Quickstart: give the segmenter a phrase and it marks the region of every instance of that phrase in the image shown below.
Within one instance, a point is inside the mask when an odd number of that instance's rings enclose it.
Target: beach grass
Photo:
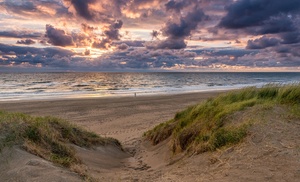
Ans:
[[[172,152],[176,153],[183,152],[201,153],[209,151],[214,151],[225,146],[230,146],[241,142],[247,135],[248,128],[254,123],[262,119],[259,115],[266,110],[273,108],[278,105],[288,107],[290,115],[294,117],[300,117],[300,84],[284,85],[273,85],[269,84],[261,88],[251,87],[233,91],[226,93],[214,98],[211,98],[202,103],[187,108],[187,109],[177,113],[174,118],[157,126],[151,130],[145,133],[145,137],[147,138],[155,145],[171,137]],[[252,110],[252,116],[242,120],[236,117],[237,113],[249,110],[250,107]]]
[[[27,151],[31,153],[61,166],[69,168],[79,168],[75,166],[81,165],[81,160],[76,155],[75,149],[71,145],[76,145],[81,147],[90,148],[95,146],[111,144],[121,147],[121,144],[115,139],[101,137],[94,133],[81,128],[65,120],[53,117],[35,117],[20,113],[11,113],[0,111],[0,152],[6,147],[11,147],[15,145],[19,145]]]

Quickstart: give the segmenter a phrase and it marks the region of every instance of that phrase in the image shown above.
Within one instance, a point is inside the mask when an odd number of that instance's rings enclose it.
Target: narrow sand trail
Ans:
[[[77,148],[80,156],[86,164],[90,174],[97,179],[108,181],[118,181],[152,180],[153,173],[158,176],[161,168],[167,165],[169,156],[167,145],[153,146],[143,140],[143,133],[160,123],[173,118],[176,113],[191,105],[198,103],[208,98],[219,94],[219,91],[214,93],[199,93],[172,95],[141,97],[109,98],[87,99],[76,99],[48,101],[20,102],[0,103],[0,109],[15,112],[21,112],[37,116],[47,116],[49,115],[66,119],[71,122],[75,123],[102,136],[117,138],[123,144],[124,152],[121,152],[112,146],[107,148],[99,147],[95,150],[88,150]],[[139,174],[144,173],[143,177]]]

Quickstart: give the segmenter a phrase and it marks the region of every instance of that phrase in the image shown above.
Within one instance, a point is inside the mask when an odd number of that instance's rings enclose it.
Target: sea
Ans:
[[[295,84],[300,82],[300,72],[244,72],[208,72],[154,72],[142,72],[138,73],[134,72],[125,73],[107,72],[94,72],[90,73],[84,72],[67,72],[65,73],[0,73],[0,101],[29,100],[47,100],[73,98],[119,97],[127,96],[134,97],[149,95],[179,94],[183,93],[200,92],[215,91],[236,89],[250,86],[261,87],[268,84]]]

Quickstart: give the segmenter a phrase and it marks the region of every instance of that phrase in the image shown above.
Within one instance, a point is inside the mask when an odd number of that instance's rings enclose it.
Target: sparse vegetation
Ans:
[[[173,152],[176,153],[186,151],[195,153],[200,153],[208,151],[213,151],[221,147],[239,143],[247,134],[247,128],[253,123],[248,120],[246,121],[233,121],[232,116],[236,113],[249,108],[254,108],[258,111],[262,109],[270,109],[277,105],[284,105],[289,107],[292,115],[299,118],[300,108],[300,84],[295,84],[293,85],[287,85],[283,86],[279,85],[267,85],[261,88],[252,87],[230,92],[208,100],[195,106],[192,106],[181,112],[177,113],[173,119],[157,126],[153,129],[145,133],[146,137],[151,140],[154,145],[159,143],[167,138],[171,138]]]
[[[88,148],[99,145],[113,144],[121,147],[120,143],[116,140],[111,138],[103,138],[91,132],[89,132],[64,120],[52,117],[33,117],[25,114],[17,113],[9,113],[0,111],[0,153],[3,148],[15,145],[19,145],[29,152],[60,165],[72,169],[76,169],[81,163],[80,159],[76,155],[75,150],[72,146],[72,144],[82,147],[86,147]]]

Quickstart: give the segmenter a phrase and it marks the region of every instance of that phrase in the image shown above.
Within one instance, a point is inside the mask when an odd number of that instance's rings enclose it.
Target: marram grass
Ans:
[[[52,117],[33,117],[25,114],[4,112],[0,111],[0,153],[3,148],[15,145],[19,145],[29,152],[60,165],[66,167],[72,167],[72,165],[78,165],[82,162],[80,160],[76,155],[75,150],[72,146],[72,144],[82,147],[87,147],[87,148],[99,145],[113,144],[121,147],[120,143],[116,140],[111,138],[103,138],[91,132],[87,131],[64,120]]]
[[[202,103],[190,107],[183,111],[177,113],[173,119],[157,126],[144,134],[155,145],[169,138],[171,138],[173,152],[176,153],[186,151],[196,153],[200,153],[208,151],[213,151],[221,147],[239,143],[247,134],[247,129],[253,123],[249,122],[236,122],[236,124],[231,124],[233,115],[239,111],[242,111],[248,108],[254,108],[261,109],[258,107],[271,108],[276,105],[290,105],[295,116],[300,113],[300,84],[295,84],[293,85],[267,85],[261,88],[251,87],[230,92],[208,100]]]

